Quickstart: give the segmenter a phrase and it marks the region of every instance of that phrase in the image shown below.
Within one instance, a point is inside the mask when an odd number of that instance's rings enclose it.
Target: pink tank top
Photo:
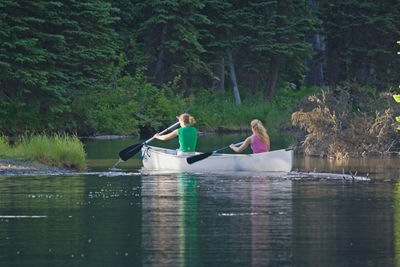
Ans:
[[[268,145],[264,143],[259,139],[258,138],[256,134],[252,134],[253,140],[251,144],[251,149],[252,147],[253,153],[255,153],[268,152],[269,150]]]

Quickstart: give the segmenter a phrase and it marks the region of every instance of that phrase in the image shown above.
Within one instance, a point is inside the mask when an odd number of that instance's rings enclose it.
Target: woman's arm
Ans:
[[[168,140],[174,137],[178,136],[179,132],[178,134],[178,129],[175,130],[167,134],[163,135],[159,135],[159,133],[157,133],[153,136],[157,139],[161,140],[165,141],[163,140]]]
[[[245,149],[251,144],[252,140],[252,136],[247,137],[243,144],[238,147],[235,147],[233,143],[232,145],[231,143],[230,148],[233,150],[238,153],[242,152]]]

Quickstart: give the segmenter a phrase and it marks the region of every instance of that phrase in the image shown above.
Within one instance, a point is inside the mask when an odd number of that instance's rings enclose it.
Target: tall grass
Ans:
[[[86,168],[85,153],[83,145],[76,136],[56,135],[52,136],[38,135],[33,135],[35,136],[22,137],[11,147],[6,137],[0,137],[0,157],[4,158],[28,160],[37,162],[52,166],[61,167],[82,171]]]
[[[196,125],[199,129],[209,131],[214,131],[221,127],[225,129],[234,130],[250,130],[250,122],[254,119],[260,119],[270,134],[278,134],[285,125],[291,125],[291,115],[295,110],[298,104],[304,95],[312,94],[317,89],[311,88],[303,88],[296,90],[289,88],[280,88],[273,101],[269,101],[261,94],[243,97],[241,105],[236,105],[233,97],[230,92],[212,92],[205,90],[197,92],[193,107],[190,112],[196,117]]]
[[[0,157],[8,157],[6,156],[10,154],[10,147],[8,143],[8,139],[6,137],[0,136]]]

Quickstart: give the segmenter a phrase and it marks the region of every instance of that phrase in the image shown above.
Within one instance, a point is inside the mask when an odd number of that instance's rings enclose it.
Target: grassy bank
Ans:
[[[230,92],[212,92],[205,90],[196,93],[190,113],[195,116],[197,122],[195,126],[204,131],[213,131],[246,130],[250,131],[250,120],[257,119],[261,120],[270,134],[279,134],[283,129],[291,126],[291,115],[297,108],[301,99],[306,95],[319,91],[321,89],[303,87],[297,90],[292,89],[289,83],[288,87],[280,88],[273,101],[266,100],[263,95],[246,95],[244,91],[242,94],[242,105],[236,105],[233,97]]]
[[[73,169],[79,171],[86,169],[85,154],[82,142],[77,137],[73,136],[53,135],[55,136],[34,135],[36,136],[22,137],[17,140],[14,145],[10,145],[7,137],[0,137],[0,158],[13,159],[33,161],[52,166]]]

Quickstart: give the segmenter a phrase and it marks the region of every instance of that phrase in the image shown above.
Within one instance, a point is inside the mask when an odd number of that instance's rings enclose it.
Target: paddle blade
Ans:
[[[204,159],[212,155],[214,153],[212,152],[207,152],[205,153],[189,157],[186,159],[188,164],[192,164],[196,162]]]
[[[393,95],[393,97],[395,100],[395,101],[399,103],[400,101],[400,95]]]
[[[135,144],[133,145],[132,145],[119,152],[119,156],[121,160],[125,161],[127,160],[138,153],[141,149],[143,145],[144,144]]]

